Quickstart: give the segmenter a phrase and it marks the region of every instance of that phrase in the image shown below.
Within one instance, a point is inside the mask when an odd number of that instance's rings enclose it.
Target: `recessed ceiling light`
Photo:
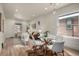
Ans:
[[[16,9],[16,13],[18,10],[19,9]]]
[[[48,8],[45,8],[46,11]]]

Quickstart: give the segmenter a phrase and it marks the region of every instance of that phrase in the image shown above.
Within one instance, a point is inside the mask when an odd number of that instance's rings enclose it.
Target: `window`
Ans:
[[[62,35],[70,36],[79,37],[79,16],[78,15],[76,16],[69,17],[68,15],[67,19],[65,16],[61,18],[59,18],[59,22],[57,34]],[[65,17],[65,18],[64,19],[64,17]]]

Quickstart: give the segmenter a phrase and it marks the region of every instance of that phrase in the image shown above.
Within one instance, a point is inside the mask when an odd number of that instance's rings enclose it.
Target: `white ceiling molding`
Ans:
[[[79,12],[75,13],[72,13],[68,15],[58,17],[60,18],[58,19],[63,19],[72,17],[79,16]]]

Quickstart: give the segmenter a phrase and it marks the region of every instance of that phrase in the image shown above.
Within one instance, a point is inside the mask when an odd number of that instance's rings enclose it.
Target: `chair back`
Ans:
[[[62,52],[64,49],[64,42],[53,42],[53,51],[56,52]]]
[[[56,38],[56,41],[60,41],[60,42],[64,41],[62,36],[56,36],[55,40]]]
[[[27,33],[22,33],[21,38],[22,40],[27,41],[29,40],[29,34]]]

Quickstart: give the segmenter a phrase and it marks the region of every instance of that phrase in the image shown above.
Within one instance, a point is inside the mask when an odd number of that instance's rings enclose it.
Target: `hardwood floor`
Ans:
[[[0,51],[0,55],[3,56],[28,56],[29,55],[28,51],[32,52],[30,51],[32,51],[31,46],[24,46],[21,41],[20,39],[16,38],[9,38],[5,40],[4,44],[4,48],[1,50]],[[67,53],[67,49],[65,49],[64,56],[69,56],[68,51]],[[53,54],[51,55],[49,51],[48,51],[46,56],[53,56]],[[30,54],[30,56],[33,56],[35,54]],[[62,54],[58,54],[58,56],[62,56]],[[71,51],[70,50],[70,52],[71,52]]]
[[[79,56],[79,51],[72,49],[68,47],[65,47],[65,51],[70,55],[73,56]]]
[[[30,47],[26,46],[24,46],[20,40],[21,39],[15,38],[8,38],[10,39],[6,39],[4,43],[5,43],[4,46],[5,47],[1,50],[0,55],[3,56],[19,56],[22,55],[20,56],[24,55],[28,55],[28,52],[27,54],[26,50],[30,50]]]

